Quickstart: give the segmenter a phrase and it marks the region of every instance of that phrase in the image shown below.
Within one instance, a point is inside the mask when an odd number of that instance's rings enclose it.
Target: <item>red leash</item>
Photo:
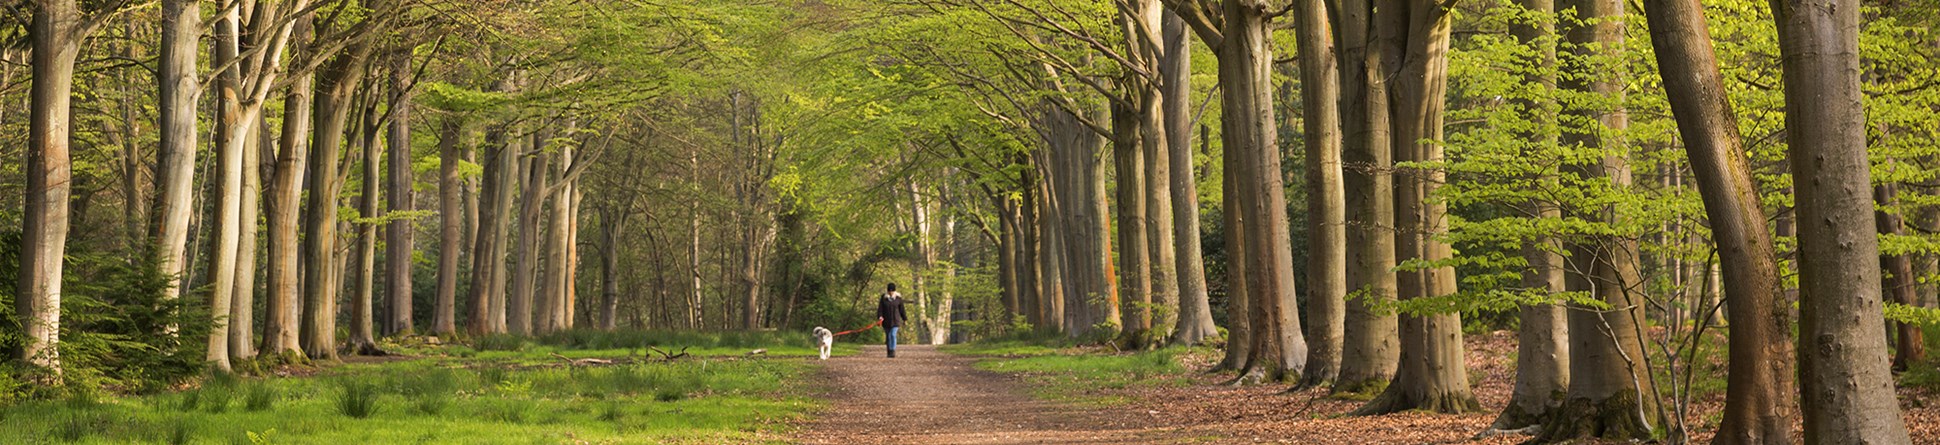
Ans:
[[[869,330],[874,328],[881,324],[882,320],[878,319],[875,323],[863,328],[835,333],[831,336],[837,336],[846,335]]]

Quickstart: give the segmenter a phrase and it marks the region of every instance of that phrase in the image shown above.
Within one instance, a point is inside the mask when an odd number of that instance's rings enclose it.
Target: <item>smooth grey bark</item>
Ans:
[[[386,212],[394,216],[415,210],[413,187],[413,169],[411,155],[411,134],[413,90],[410,51],[403,51],[392,62],[390,83],[395,92],[389,112],[386,140],[387,173],[384,177]],[[402,335],[414,333],[412,269],[415,237],[414,218],[393,217],[385,229],[385,253],[384,292],[389,304],[383,331],[384,335]]]
[[[1705,203],[1706,213],[1723,267],[1720,281],[1733,302],[1726,310],[1733,312],[1729,350],[1728,379],[1724,414],[1713,444],[1791,444],[1791,427],[1799,409],[1793,395],[1792,320],[1784,302],[1784,290],[1775,247],[1751,168],[1711,43],[1702,3],[1696,0],[1647,0],[1644,7],[1672,112],[1686,148],[1697,187]]]
[[[216,369],[225,372],[231,371],[228,347],[232,303],[235,291],[237,256],[240,241],[242,181],[245,168],[243,156],[253,125],[247,124],[246,107],[242,102],[243,89],[240,64],[233,64],[215,73],[218,117],[215,127],[217,164],[215,215],[212,225],[215,233],[210,269],[213,276],[209,309],[214,320],[208,335],[206,359]],[[226,8],[215,19],[212,59],[219,64],[238,62],[241,36],[240,11],[236,8]]]
[[[193,189],[197,143],[197,103],[200,96],[200,81],[197,77],[197,60],[202,24],[199,0],[167,0],[162,2],[161,42],[158,63],[159,155],[155,187],[158,191],[152,235],[156,238],[158,264],[161,273],[171,278],[163,298],[178,299],[184,286],[190,218],[193,208]]]
[[[505,332],[502,325],[505,295],[505,239],[512,211],[512,189],[517,173],[517,157],[524,145],[507,136],[508,128],[493,127],[486,130],[482,185],[478,214],[479,227],[472,253],[469,333],[479,335]],[[494,88],[500,91],[510,91],[510,82],[502,81]]]
[[[313,114],[312,153],[308,160],[307,195],[303,225],[309,229],[303,240],[301,256],[307,259],[304,263],[304,321],[301,332],[301,347],[311,358],[335,360],[337,356],[335,333],[337,314],[337,296],[341,283],[335,265],[338,231],[338,201],[342,186],[339,169],[343,143],[352,106],[352,99],[365,70],[372,46],[368,39],[360,39],[321,67],[319,73]]]
[[[1784,81],[1789,159],[1796,189],[1799,283],[1799,379],[1805,444],[1906,444],[1910,441],[1895,395],[1883,330],[1879,323],[1883,310],[1877,238],[1869,218],[1874,205],[1868,195],[1870,177],[1858,42],[1862,2],[1851,0],[1773,0]]]
[[[449,335],[456,332],[456,308],[459,269],[463,248],[464,218],[461,198],[462,180],[457,167],[463,161],[460,140],[465,130],[463,121],[458,118],[449,118],[441,126],[438,145],[440,157],[438,190],[439,194],[439,249],[437,287],[432,313],[432,333],[436,335]]]
[[[1303,111],[1302,121],[1306,153],[1305,176],[1308,241],[1307,277],[1309,285],[1306,318],[1310,348],[1301,386],[1330,386],[1339,374],[1344,344],[1344,324],[1347,289],[1346,276],[1346,232],[1340,104],[1341,93],[1335,46],[1327,6],[1321,0],[1300,0],[1294,4],[1298,12],[1294,18],[1297,37]]]
[[[303,354],[299,337],[303,309],[301,255],[299,240],[302,191],[309,154],[313,108],[313,76],[306,73],[290,78],[291,83],[284,96],[283,118],[270,180],[265,191],[267,242],[265,321],[263,351],[289,358],[299,358]],[[301,54],[309,52],[313,19],[307,14],[298,18],[293,25],[291,52]]]
[[[1571,290],[1586,291],[1606,307],[1569,304],[1570,380],[1563,406],[1554,411],[1537,441],[1555,442],[1594,437],[1611,440],[1647,440],[1666,424],[1656,404],[1656,392],[1643,345],[1642,328],[1645,318],[1640,253],[1637,240],[1617,235],[1589,234],[1571,240],[1568,272]],[[1615,0],[1561,0],[1555,9],[1577,19],[1564,21],[1563,46],[1570,54],[1563,65],[1566,72],[1600,74],[1559,78],[1559,89],[1612,98],[1618,105],[1565,104],[1562,115],[1586,124],[1562,127],[1561,144],[1599,151],[1598,157],[1582,163],[1565,163],[1565,172],[1584,182],[1606,182],[1619,194],[1632,186],[1628,147],[1618,134],[1628,127],[1628,116],[1621,104],[1626,73],[1606,60],[1620,53],[1624,44],[1623,3]],[[1567,216],[1616,227],[1624,223],[1613,205],[1566,209]]]
[[[519,335],[533,334],[533,322],[535,295],[538,291],[537,272],[539,257],[541,220],[548,196],[549,166],[553,163],[546,147],[551,135],[551,131],[543,129],[528,136],[531,140],[530,152],[516,154],[523,158],[525,180],[521,185],[522,190],[519,210],[517,243],[511,253],[515,257],[511,280],[511,286],[506,296],[505,313],[507,332]]]
[[[1192,136],[1190,109],[1191,83],[1191,46],[1185,21],[1168,8],[1162,26],[1162,37],[1165,50],[1160,60],[1161,92],[1168,150],[1165,159],[1169,166],[1173,237],[1177,267],[1178,295],[1178,322],[1169,341],[1175,344],[1194,345],[1209,337],[1217,336],[1217,327],[1212,317],[1204,265],[1197,183],[1191,140]]]
[[[377,276],[376,260],[378,256],[376,246],[379,235],[379,223],[372,221],[350,221],[356,233],[349,267],[353,267],[351,302],[351,323],[347,348],[357,354],[375,350],[376,324],[375,312]],[[359,219],[371,220],[379,217],[379,205],[382,183],[381,173],[385,157],[377,139],[378,115],[376,103],[366,106],[364,118],[355,126],[360,127],[351,144],[360,150],[360,168],[361,188],[355,201]]]
[[[1053,170],[1046,153],[1040,151],[1032,154],[1036,174],[1034,178],[1037,186],[1029,193],[1035,204],[1028,200],[1026,205],[1037,208],[1035,220],[1027,223],[1035,224],[1036,244],[1033,248],[1036,258],[1039,289],[1039,301],[1042,312],[1041,330],[1047,332],[1064,332],[1072,327],[1066,323],[1066,290],[1070,285],[1064,277],[1065,259],[1065,247],[1062,242],[1061,213],[1057,209],[1057,198],[1051,174]]]
[[[1072,284],[1065,289],[1066,334],[1075,338],[1110,338],[1121,330],[1118,288],[1111,259],[1110,228],[1105,182],[1105,163],[1100,155],[1106,138],[1092,130],[1069,111],[1054,107],[1043,117],[1050,157],[1053,161],[1057,208],[1063,228],[1058,237],[1064,246],[1065,266],[1062,270],[1065,280]]]
[[[1540,426],[1563,402],[1569,382],[1569,328],[1564,307],[1555,303],[1521,305],[1518,310],[1519,321],[1516,378],[1510,402],[1490,426],[1490,431],[1540,430]],[[1522,45],[1531,49],[1533,67],[1523,77],[1523,82],[1543,86],[1541,97],[1514,100],[1526,114],[1535,128],[1520,135],[1527,145],[1522,149],[1533,158],[1558,145],[1555,123],[1556,104],[1547,94],[1555,83],[1555,25],[1552,18],[1555,11],[1553,0],[1520,0],[1517,6],[1532,17],[1511,23],[1510,33]],[[1553,236],[1539,236],[1526,242],[1522,254],[1528,264],[1519,284],[1525,291],[1553,296],[1565,292],[1562,247]],[[1523,204],[1526,214],[1546,221],[1559,219],[1562,213],[1556,204],[1543,199],[1531,199]],[[1544,187],[1556,187],[1556,172],[1546,167],[1543,171],[1527,177]]]
[[[30,88],[30,112],[20,264],[15,303],[23,334],[17,357],[32,366],[44,369],[58,376],[62,370],[58,351],[62,292],[63,261],[69,225],[72,170],[68,122],[71,116],[73,68],[88,27],[73,0],[37,0],[31,23],[31,68],[34,79]]]
[[[1151,328],[1152,281],[1149,273],[1152,265],[1147,234],[1144,164],[1141,133],[1145,122],[1143,116],[1146,99],[1137,104],[1114,101],[1110,107],[1112,162],[1115,168],[1114,195],[1116,207],[1114,232],[1118,241],[1117,269],[1122,301],[1132,306],[1121,312],[1121,331],[1134,346],[1144,343],[1139,340],[1149,335]],[[1133,93],[1145,97],[1150,93]]]
[[[1380,0],[1371,15],[1380,66],[1394,83],[1387,85],[1391,105],[1390,126],[1396,162],[1435,163],[1443,160],[1441,143],[1450,27],[1449,11],[1443,5],[1394,0]],[[1380,395],[1355,411],[1356,415],[1382,414],[1417,409],[1448,414],[1480,410],[1469,384],[1459,313],[1433,313],[1403,316],[1400,321],[1400,366],[1392,384]],[[1396,170],[1395,199],[1398,261],[1418,260],[1440,265],[1453,256],[1451,246],[1436,237],[1449,231],[1446,204],[1433,198],[1436,189],[1446,181],[1445,170],[1412,168]],[[1445,296],[1457,292],[1454,267],[1437,265],[1398,273],[1396,292],[1401,301]]]
[[[1393,164],[1386,68],[1377,48],[1370,52],[1372,8],[1367,0],[1342,0],[1338,12],[1339,55],[1343,178],[1346,229],[1345,240],[1352,248],[1345,252],[1347,287],[1353,297],[1346,301],[1341,367],[1332,390],[1337,393],[1365,393],[1383,389],[1396,373],[1399,361],[1398,317],[1392,313],[1374,308],[1385,307],[1397,297],[1395,242]]]

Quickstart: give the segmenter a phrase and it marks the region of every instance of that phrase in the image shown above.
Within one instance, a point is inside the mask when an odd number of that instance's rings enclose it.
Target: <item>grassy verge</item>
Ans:
[[[789,420],[798,419],[817,406],[800,376],[817,366],[811,361],[772,357],[814,355],[805,338],[704,335],[715,338],[674,338],[684,334],[614,335],[595,342],[566,342],[543,338],[500,348],[479,341],[487,350],[466,346],[399,348],[423,359],[350,364],[322,369],[315,377],[256,379],[214,376],[191,390],[143,396],[85,396],[0,407],[0,443],[211,443],[215,444],[464,443],[489,444],[777,442]],[[678,350],[682,341],[692,341],[689,356],[668,362],[649,357],[645,346]],[[601,358],[618,362],[612,365],[567,367],[553,353],[574,358]],[[767,349],[769,358],[744,356],[750,349]]]
[[[1190,384],[1189,371],[1179,360],[1189,350],[1176,348],[1128,353],[1089,351],[1079,348],[1057,348],[1024,342],[994,342],[945,347],[946,352],[984,357],[975,365],[980,369],[1023,376],[1031,383],[1032,393],[1038,398],[1092,407],[1107,407],[1123,405],[1133,400],[1121,390],[1132,388],[1182,386]]]

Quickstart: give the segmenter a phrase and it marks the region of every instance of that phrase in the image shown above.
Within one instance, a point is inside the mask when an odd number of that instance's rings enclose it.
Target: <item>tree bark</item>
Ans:
[[[1726,95],[1700,2],[1693,0],[1648,0],[1644,9],[1672,111],[1685,145],[1723,266],[1722,285],[1734,303],[1727,308],[1738,322],[1731,327],[1727,392],[1723,417],[1714,444],[1790,444],[1791,426],[1798,409],[1791,391],[1793,377],[1789,311],[1783,307],[1783,286],[1775,246],[1738,130],[1738,121]]]
[[[440,163],[439,168],[439,235],[438,288],[434,303],[432,319],[432,334],[447,336],[456,332],[456,304],[458,288],[458,276],[463,242],[464,220],[461,198],[462,180],[457,167],[463,161],[460,140],[464,132],[464,122],[456,117],[447,119],[443,124],[439,136]]]
[[[507,137],[508,128],[496,127],[486,130],[485,143],[489,148],[485,154],[479,214],[479,227],[472,253],[470,313],[470,332],[475,335],[503,333],[505,289],[505,239],[512,210],[512,188],[517,176],[517,158],[523,150],[523,145]],[[501,91],[511,91],[511,82],[501,81],[494,89]]]
[[[1147,236],[1144,164],[1141,133],[1144,122],[1142,104],[1128,104],[1115,101],[1111,107],[1113,164],[1115,168],[1116,233],[1119,251],[1118,255],[1119,285],[1127,302],[1133,306],[1124,311],[1120,323],[1128,340],[1136,346],[1151,329],[1152,280],[1148,274],[1152,267]]]
[[[208,338],[206,360],[223,373],[231,370],[228,347],[232,302],[235,292],[237,257],[240,239],[242,188],[244,165],[243,153],[248,149],[246,142],[254,125],[248,123],[243,98],[240,62],[239,58],[241,33],[240,12],[237,8],[226,8],[214,20],[214,46],[210,52],[215,64],[236,63],[215,73],[218,117],[215,127],[217,163],[218,168],[216,210],[213,224],[215,235],[211,266],[213,278],[209,310],[214,318]]]
[[[303,305],[303,289],[300,260],[302,254],[299,242],[302,187],[309,155],[310,126],[313,121],[313,76],[306,73],[294,78],[284,97],[283,118],[271,179],[266,190],[267,263],[266,269],[267,293],[263,347],[265,351],[288,358],[302,357],[300,330]],[[309,51],[312,17],[306,13],[293,23],[292,54],[303,54]]]
[[[387,335],[406,335],[414,333],[412,272],[415,235],[414,218],[400,217],[404,213],[414,211],[413,175],[411,154],[412,80],[411,51],[405,50],[396,55],[391,67],[391,84],[395,92],[391,106],[386,139],[388,170],[385,180],[386,212],[394,216],[385,229],[385,295],[388,300],[388,315],[383,332]]]
[[[1326,5],[1321,0],[1300,0],[1296,5],[1295,27],[1297,36],[1303,110],[1302,120],[1306,152],[1306,219],[1309,231],[1307,269],[1309,287],[1307,312],[1309,353],[1302,386],[1331,386],[1339,373],[1342,357],[1346,296],[1346,230],[1343,176],[1339,76],[1333,35]]]
[[[31,22],[32,76],[23,222],[23,233],[15,303],[23,334],[17,357],[32,366],[44,369],[58,376],[62,370],[58,353],[64,256],[69,224],[69,200],[72,174],[69,129],[74,64],[87,29],[73,0],[37,0]]]
[[[1393,174],[1387,72],[1379,47],[1369,48],[1372,32],[1372,6],[1367,0],[1341,0],[1338,56],[1343,142],[1343,186],[1345,197],[1346,243],[1358,247],[1345,252],[1347,286],[1357,296],[1346,304],[1342,363],[1333,391],[1337,393],[1366,393],[1384,388],[1397,371],[1399,358],[1398,320],[1395,314],[1381,309],[1396,299],[1397,276],[1391,271],[1396,265]]]
[[[376,349],[375,287],[378,273],[376,268],[378,225],[374,220],[380,217],[378,207],[382,166],[384,157],[377,140],[378,113],[376,103],[370,103],[364,111],[364,116],[356,126],[360,127],[351,144],[361,150],[361,189],[356,202],[359,220],[349,222],[356,232],[350,265],[356,268],[352,277],[352,317],[347,348],[354,354],[363,355]]]
[[[338,226],[338,201],[342,185],[338,178],[343,141],[352,107],[351,101],[366,68],[365,63],[372,51],[369,40],[361,39],[325,65],[319,72],[313,115],[312,152],[308,160],[304,225],[309,228],[300,252],[304,259],[304,312],[307,316],[302,327],[302,349],[312,358],[335,360],[337,356],[335,333],[337,314],[337,294],[341,284],[334,268]]]
[[[190,217],[193,210],[193,188],[197,145],[197,104],[200,93],[200,81],[197,77],[197,58],[202,25],[199,0],[167,0],[162,3],[162,42],[159,49],[159,96],[158,101],[160,141],[156,189],[160,191],[155,209],[156,218],[152,233],[156,238],[159,271],[171,280],[163,295],[165,299],[178,299],[184,287]]]
[[[1391,71],[1382,75],[1398,80],[1387,89],[1392,110],[1390,125],[1396,162],[1434,163],[1442,161],[1442,119],[1450,25],[1449,12],[1440,5],[1394,0],[1382,0],[1375,8],[1372,21],[1380,67]],[[1359,415],[1380,414],[1415,409],[1446,413],[1470,412],[1481,409],[1468,383],[1459,313],[1427,313],[1400,317],[1401,365],[1392,384],[1383,393],[1354,413]],[[1444,170],[1418,167],[1398,170],[1395,196],[1398,262],[1425,261],[1434,265],[1397,274],[1398,299],[1436,298],[1457,292],[1453,266],[1439,265],[1453,256],[1450,246],[1436,237],[1449,230],[1445,203],[1432,199],[1438,186],[1446,180]]]
[[[508,332],[519,335],[533,334],[533,319],[539,259],[541,219],[546,203],[551,156],[546,149],[547,142],[551,135],[550,131],[542,130],[526,137],[531,138],[530,152],[516,154],[526,159],[523,173],[526,178],[522,186],[522,195],[520,203],[517,243],[511,254],[516,258],[505,308]]]
[[[1191,46],[1185,23],[1174,11],[1167,8],[1162,26],[1163,54],[1160,60],[1161,92],[1168,150],[1163,161],[1168,163],[1171,214],[1178,284],[1178,321],[1170,339],[1173,344],[1193,345],[1218,334],[1209,302],[1202,247],[1198,192],[1195,174],[1194,152],[1190,149],[1192,135],[1190,111],[1191,82]]]
[[[1553,303],[1520,305],[1519,318],[1516,383],[1509,404],[1491,425],[1492,431],[1513,431],[1539,427],[1563,404],[1570,378],[1569,328],[1564,307]],[[1553,0],[1520,0],[1517,5],[1534,18],[1521,19],[1512,24],[1510,31],[1520,44],[1531,49],[1534,68],[1523,76],[1524,83],[1543,86],[1538,97],[1514,99],[1535,128],[1521,133],[1526,145],[1523,151],[1533,158],[1557,147],[1558,138],[1555,132],[1556,103],[1549,99],[1555,80],[1555,25],[1551,18],[1555,12]],[[1561,246],[1553,236],[1539,236],[1527,241],[1522,253],[1528,264],[1520,283],[1524,291],[1553,297],[1566,290]],[[1544,199],[1531,199],[1523,204],[1526,213],[1539,220],[1561,219],[1560,207]],[[1546,187],[1556,187],[1556,173],[1545,166],[1543,170],[1526,178]]]
[[[1228,329],[1224,358],[1216,369],[1239,371],[1250,362],[1253,351],[1251,315],[1253,311],[1245,277],[1252,262],[1249,255],[1246,238],[1244,213],[1234,198],[1237,194],[1238,182],[1237,174],[1239,157],[1222,154],[1222,191],[1221,212],[1223,220],[1222,239],[1226,256],[1226,290]],[[1210,133],[1202,130],[1201,135]]]
[[[1224,26],[1218,51],[1220,84],[1222,92],[1223,133],[1227,155],[1238,157],[1237,171],[1227,173],[1236,181],[1237,201],[1244,219],[1246,251],[1252,261],[1245,266],[1253,347],[1247,365],[1242,367],[1242,379],[1275,381],[1299,377],[1306,368],[1307,347],[1295,305],[1295,285],[1280,156],[1271,90],[1272,53],[1267,5],[1245,0],[1224,1]]]
[[[1070,284],[1065,277],[1065,247],[1062,241],[1062,213],[1058,210],[1053,174],[1057,169],[1049,164],[1049,155],[1041,153],[1032,155],[1036,169],[1035,181],[1037,185],[1030,193],[1025,205],[1036,208],[1036,218],[1026,223],[1035,224],[1035,246],[1037,282],[1039,286],[1039,300],[1042,313],[1042,323],[1039,327],[1041,332],[1065,332],[1072,328],[1066,321],[1066,290]]]

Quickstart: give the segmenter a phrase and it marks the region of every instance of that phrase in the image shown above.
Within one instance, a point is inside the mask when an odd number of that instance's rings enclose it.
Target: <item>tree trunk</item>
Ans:
[[[69,224],[69,200],[72,174],[69,135],[73,70],[86,31],[79,11],[72,0],[37,0],[31,23],[32,72],[31,103],[20,263],[15,304],[23,335],[18,357],[29,365],[47,370],[58,376],[62,370],[58,353],[64,256]]]
[[[359,41],[328,63],[318,72],[317,85],[321,94],[316,95],[313,114],[312,150],[307,171],[307,198],[304,225],[309,228],[300,252],[304,259],[304,312],[307,316],[302,327],[302,349],[313,358],[335,360],[337,356],[335,336],[337,313],[337,296],[341,283],[333,272],[337,247],[338,201],[342,185],[338,179],[343,140],[352,107],[352,97],[366,68],[364,61],[370,56],[371,46],[368,41]]]
[[[396,92],[390,109],[387,136],[388,174],[384,176],[386,193],[386,212],[395,216],[414,211],[413,170],[411,151],[412,83],[411,51],[401,51],[393,62],[391,69],[391,84]],[[385,295],[388,300],[388,316],[383,330],[386,335],[406,335],[414,333],[412,272],[415,235],[414,218],[396,217],[389,221],[385,231]]]
[[[199,0],[167,0],[162,3],[162,42],[160,46],[158,81],[160,88],[158,101],[160,145],[155,188],[160,191],[155,208],[156,223],[151,234],[156,238],[159,271],[170,279],[163,298],[177,299],[186,285],[185,278],[190,217],[193,210],[193,188],[197,146],[197,104],[200,93],[200,82],[197,78],[197,57],[202,25]]]
[[[1392,162],[1387,69],[1378,48],[1370,52],[1372,6],[1367,0],[1342,0],[1339,13],[1341,106],[1343,180],[1347,245],[1358,247],[1345,252],[1347,286],[1357,297],[1346,303],[1342,363],[1333,391],[1337,393],[1368,393],[1385,387],[1399,367],[1398,317],[1376,307],[1383,307],[1396,299],[1397,276],[1391,271],[1396,264]]]
[[[1237,201],[1243,216],[1245,250],[1253,261],[1246,264],[1246,280],[1253,347],[1247,365],[1242,367],[1242,379],[1282,380],[1301,376],[1306,366],[1307,347],[1296,312],[1295,285],[1280,156],[1276,139],[1277,125],[1272,104],[1271,83],[1272,50],[1266,5],[1243,0],[1225,0],[1223,39],[1219,47],[1219,78],[1222,92],[1223,132],[1227,156],[1238,157],[1237,171],[1227,172],[1236,181]]]
[[[1048,155],[1041,154],[1032,156],[1037,165],[1036,186],[1030,193],[1025,205],[1036,208],[1036,219],[1026,222],[1035,225],[1036,244],[1033,248],[1035,259],[1042,323],[1039,327],[1041,332],[1064,332],[1072,328],[1066,321],[1066,290],[1070,284],[1065,277],[1065,247],[1062,241],[1061,212],[1056,208],[1057,204],[1052,175],[1057,169],[1050,164]]]
[[[267,291],[263,350],[289,358],[302,358],[300,331],[303,303],[303,291],[299,235],[302,192],[311,134],[313,87],[311,74],[305,74],[294,78],[284,97],[283,118],[271,179],[266,190],[267,259],[266,273]],[[308,52],[312,17],[307,14],[298,18],[293,27],[291,53],[300,54]]]
[[[1306,317],[1310,346],[1303,386],[1330,386],[1339,374],[1342,358],[1346,293],[1346,251],[1341,122],[1339,102],[1341,98],[1333,37],[1326,6],[1320,0],[1300,0],[1296,5],[1301,12],[1295,16],[1302,94],[1304,143],[1306,150],[1306,218],[1309,231],[1307,269],[1309,292]]]
[[[1192,135],[1190,111],[1191,83],[1191,46],[1185,23],[1174,11],[1167,8],[1162,26],[1163,54],[1160,60],[1161,92],[1168,150],[1164,158],[1169,170],[1170,203],[1178,285],[1178,322],[1170,340],[1173,344],[1193,345],[1218,334],[1209,303],[1202,247],[1198,194],[1191,141]]]
[[[1116,336],[1121,329],[1119,297],[1111,255],[1109,214],[1105,183],[1105,164],[1098,155],[1105,141],[1101,135],[1092,131],[1068,110],[1057,109],[1049,112],[1044,122],[1050,140],[1049,149],[1057,171],[1058,210],[1063,227],[1060,237],[1065,247],[1066,268],[1061,271],[1072,284],[1066,291],[1067,335],[1076,338],[1104,339]]]
[[[571,271],[573,266],[570,256],[570,237],[572,222],[571,185],[565,183],[565,174],[575,161],[573,150],[569,147],[560,147],[559,160],[553,174],[560,183],[554,186],[558,191],[553,192],[550,220],[545,237],[546,261],[545,281],[540,311],[543,316],[538,319],[537,331],[542,333],[559,331],[567,327]]]
[[[1144,104],[1133,105],[1115,102],[1111,107],[1113,164],[1115,168],[1115,194],[1117,227],[1119,284],[1127,302],[1133,306],[1122,312],[1123,335],[1136,346],[1149,333],[1151,326],[1152,282],[1148,273],[1152,268],[1146,225],[1144,159],[1140,133],[1145,120],[1142,116]]]
[[[1563,404],[1570,378],[1569,333],[1565,310],[1560,304],[1520,305],[1519,318],[1516,383],[1509,404],[1491,425],[1492,431],[1511,431],[1539,427]],[[1520,134],[1527,144],[1523,151],[1533,158],[1557,146],[1554,115],[1556,107],[1547,88],[1555,83],[1555,24],[1550,20],[1555,8],[1552,0],[1519,0],[1519,7],[1536,18],[1522,19],[1511,25],[1511,34],[1535,55],[1528,62],[1538,67],[1522,79],[1525,83],[1544,86],[1537,97],[1514,100],[1525,111],[1535,128]],[[1566,291],[1560,243],[1550,236],[1539,236],[1526,241],[1522,254],[1528,263],[1520,284],[1525,291],[1553,297]],[[1524,203],[1526,213],[1539,220],[1556,220],[1561,218],[1560,210],[1555,203],[1533,198]],[[1545,171],[1527,178],[1546,187],[1556,187],[1555,171]]]
[[[522,185],[522,195],[520,203],[517,244],[512,253],[515,259],[510,291],[507,296],[505,307],[508,332],[519,335],[533,334],[533,320],[539,258],[541,218],[548,197],[545,192],[548,187],[549,169],[551,157],[546,150],[546,143],[550,136],[550,131],[542,130],[528,136],[532,140],[530,153],[520,153],[516,155],[530,160],[523,161],[525,181]]]
[[[1245,279],[1252,262],[1247,251],[1244,214],[1235,199],[1238,182],[1237,174],[1239,157],[1222,154],[1222,199],[1221,203],[1222,229],[1222,241],[1226,259],[1226,274],[1225,281],[1227,306],[1228,330],[1224,357],[1216,369],[1237,371],[1250,362],[1253,351],[1251,320],[1251,300]],[[1202,137],[1210,132],[1201,130]]]
[[[461,198],[462,179],[456,167],[463,162],[459,140],[464,132],[464,122],[454,117],[444,121],[439,136],[440,163],[439,168],[439,235],[438,288],[434,303],[432,321],[432,334],[447,336],[456,332],[456,306],[461,251],[463,247],[464,219]]]
[[[599,329],[610,331],[616,329],[619,294],[619,285],[618,274],[621,233],[625,232],[626,208],[606,212],[601,219],[603,249],[601,251],[601,284],[602,294]]]
[[[218,119],[215,128],[217,163],[218,167],[216,212],[213,224],[215,230],[214,247],[211,265],[213,277],[209,310],[214,319],[208,338],[206,359],[218,370],[226,372],[231,369],[228,347],[232,302],[235,291],[237,258],[240,238],[243,172],[246,168],[243,157],[253,125],[249,124],[242,98],[241,67],[233,65],[216,72],[217,109]],[[212,58],[216,64],[239,62],[240,42],[240,12],[235,8],[228,8],[215,18]]]
[[[350,144],[361,149],[361,187],[357,201],[358,218],[363,220],[349,222],[356,231],[351,263],[355,270],[352,279],[352,317],[347,348],[354,354],[362,355],[375,349],[375,296],[378,223],[370,221],[379,217],[378,203],[382,178],[380,174],[384,157],[376,137],[378,113],[376,103],[371,103],[365,110],[365,115],[357,126],[363,127]]]
[[[700,192],[701,182],[698,158],[698,145],[689,144],[689,172],[692,176],[692,192],[696,195],[691,197],[689,208],[689,256],[688,271],[691,279],[687,298],[685,327],[691,330],[699,330],[703,328],[702,307],[703,300],[702,279],[700,272],[701,258],[701,233]]]
[[[524,146],[508,137],[508,128],[496,127],[487,130],[484,143],[488,148],[483,166],[479,211],[479,226],[472,252],[470,314],[470,333],[480,335],[505,332],[502,325],[505,295],[505,241],[512,209],[512,188],[517,176],[517,159]],[[495,89],[501,91],[511,91],[510,82],[502,80]]]
[[[1910,254],[1882,255],[1880,261],[1885,274],[1882,278],[1882,287],[1891,302],[1911,307],[1918,305],[1915,289],[1916,278],[1913,274],[1913,260]],[[1920,326],[1902,322],[1889,322],[1893,332],[1895,352],[1893,356],[1892,367],[1896,370],[1904,370],[1919,364],[1924,353],[1924,343]],[[1874,186],[1874,198],[1880,209],[1875,211],[1879,234],[1884,235],[1901,235],[1904,219],[1900,213],[1901,209],[1898,196],[1898,184],[1891,182]]]
[[[1765,226],[1766,217],[1738,129],[1710,41],[1702,5],[1697,0],[1648,0],[1644,8],[1672,110],[1687,151],[1724,270],[1720,281],[1734,303],[1728,308],[1739,323],[1732,326],[1729,349],[1729,377],[1723,419],[1713,443],[1722,444],[1790,444],[1791,428],[1797,407],[1791,391],[1793,377],[1789,311],[1783,307],[1783,285],[1772,235]]]
[[[1382,0],[1372,15],[1380,68],[1393,71],[1383,74],[1397,80],[1387,91],[1392,108],[1390,126],[1396,162],[1434,163],[1442,161],[1442,118],[1450,24],[1447,11],[1439,5],[1392,0]],[[1380,395],[1354,413],[1359,415],[1380,414],[1416,409],[1450,414],[1480,410],[1468,382],[1459,313],[1431,313],[1400,317],[1401,364],[1393,383]],[[1445,203],[1430,198],[1445,179],[1445,171],[1426,168],[1398,169],[1395,198],[1398,262],[1423,261],[1442,264],[1453,255],[1450,246],[1435,237],[1449,230]],[[1457,292],[1453,266],[1437,266],[1401,272],[1397,278],[1397,295],[1402,300],[1442,297]]]
[[[1614,440],[1641,440],[1650,438],[1664,424],[1642,342],[1640,322],[1645,324],[1638,242],[1620,235],[1590,234],[1572,242],[1570,260],[1570,290],[1588,292],[1608,308],[1571,304],[1568,320],[1570,334],[1570,381],[1563,406],[1553,413],[1539,441],[1562,441],[1590,437]],[[1622,106],[1622,70],[1603,60],[1621,51],[1624,40],[1622,3],[1612,0],[1565,0],[1556,5],[1557,11],[1579,18],[1564,25],[1563,45],[1571,54],[1563,68],[1569,72],[1606,74],[1559,79],[1560,89],[1611,98],[1616,104],[1566,104],[1562,112],[1577,125],[1563,127],[1561,144],[1597,151],[1597,158],[1586,164],[1566,162],[1566,167],[1580,182],[1609,182],[1612,193],[1625,193],[1632,184],[1626,144],[1612,135],[1623,131],[1629,122]],[[1623,224],[1615,206],[1596,205],[1568,210],[1569,216],[1615,228]]]
[[[250,125],[253,129],[243,153],[243,175],[239,224],[239,237],[234,287],[229,318],[229,356],[235,360],[252,359],[256,354],[254,337],[256,274],[258,259],[259,231],[258,224],[261,219],[261,202],[263,155],[267,152],[273,153],[273,147],[265,147],[270,144],[268,123],[262,119],[260,107]]]

